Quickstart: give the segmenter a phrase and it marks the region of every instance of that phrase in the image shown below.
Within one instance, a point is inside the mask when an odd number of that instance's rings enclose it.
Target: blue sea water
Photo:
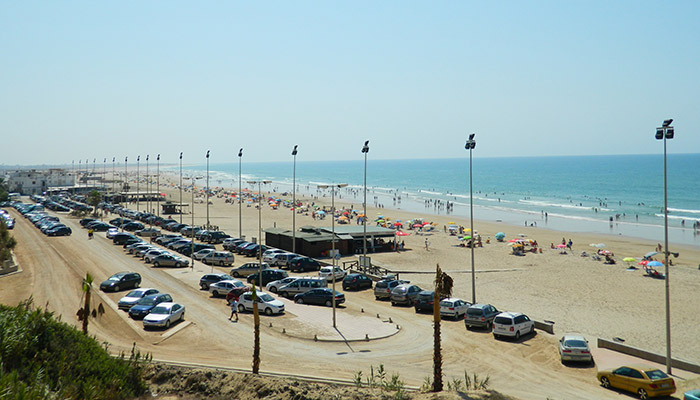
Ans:
[[[495,158],[473,158],[473,184],[474,218],[478,220],[497,221],[517,225],[531,224],[561,231],[603,233],[638,237],[663,242],[663,155],[622,155],[618,156],[582,156]],[[368,205],[380,204],[387,208],[412,212],[447,214],[446,208],[435,207],[436,201],[453,203],[452,214],[460,218],[469,218],[469,159],[369,160],[367,164]],[[700,245],[700,232],[693,229],[694,222],[700,222],[700,154],[672,154],[667,157],[668,179],[669,235],[671,243]],[[317,183],[347,183],[349,188],[341,189],[338,198],[361,209],[365,159],[354,161],[296,162],[297,191],[318,194]],[[242,163],[243,187],[252,188],[246,182],[250,180],[265,179],[274,181],[269,188],[279,192],[290,191],[293,179],[293,166],[291,158],[288,162]],[[238,187],[239,163],[210,164],[210,186]],[[206,165],[187,167],[185,175],[206,175]]]

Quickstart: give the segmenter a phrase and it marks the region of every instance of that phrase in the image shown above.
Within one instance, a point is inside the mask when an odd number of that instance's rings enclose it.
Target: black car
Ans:
[[[111,228],[115,227],[111,225],[103,222],[98,221],[94,221],[85,226],[87,227],[85,228],[91,229],[96,232],[105,232]]]
[[[254,283],[258,287],[264,287],[268,283],[288,277],[288,272],[277,269],[264,269],[262,272],[262,284],[260,281],[259,276],[260,272],[252,274],[247,277],[247,283]]]
[[[352,273],[345,276],[342,283],[343,290],[361,290],[365,288],[372,288],[373,284],[372,279],[365,275],[360,273]]]
[[[145,229],[145,225],[141,223],[132,221],[123,225],[122,228],[123,230],[131,232],[136,232],[134,231]]]
[[[187,246],[183,246],[177,249],[178,252],[185,256],[190,256],[192,253],[192,249],[194,248],[195,253],[201,250],[206,249],[215,249],[215,246],[210,244],[195,243],[194,246],[191,245]]]
[[[424,291],[419,292],[414,301],[414,307],[416,312],[427,312],[432,313],[434,305],[434,291],[422,290]]]
[[[242,243],[246,241],[242,239],[234,239],[236,240],[225,241],[223,245],[223,249],[231,251],[233,252],[235,251],[237,246]]]
[[[84,218],[79,221],[79,222],[82,227],[86,227],[89,223],[96,221],[98,221],[94,218]]]
[[[115,234],[112,239],[113,240],[113,244],[118,245],[123,245],[126,241],[130,239],[135,238],[135,236],[131,234],[123,232],[122,232]]]
[[[319,288],[310,290],[304,293],[300,293],[294,296],[294,301],[299,304],[309,304],[324,305],[329,307],[332,306],[333,298],[333,290],[329,288]],[[336,305],[343,303],[345,301],[345,297],[343,293],[335,291],[335,301]]]
[[[237,245],[235,249],[236,253],[241,254],[243,254],[246,247],[255,245],[256,244],[249,242],[245,241]]]
[[[252,257],[256,257],[259,255],[259,251],[264,253],[268,248],[268,246],[257,244],[252,244],[252,245],[245,247],[242,252],[245,256]]]
[[[206,274],[200,278],[200,284],[199,282],[200,287],[204,290],[208,290],[210,284],[218,282],[222,280],[233,280],[234,278],[227,274],[223,273],[209,273],[211,274]]]
[[[116,292],[126,288],[137,288],[141,282],[141,278],[140,274],[133,272],[121,272],[113,275],[105,281],[100,284],[100,289],[103,291],[112,291]]]
[[[164,293],[159,293],[150,295],[144,297],[129,309],[129,316],[133,319],[142,319],[151,312],[151,310],[161,303],[166,302],[172,302],[173,300],[170,294]]]
[[[289,269],[294,272],[318,271],[321,267],[320,263],[314,259],[307,257],[296,257],[289,261]]]
[[[155,242],[158,244],[164,245],[168,242],[176,239],[181,238],[181,236],[176,234],[168,234],[166,235],[161,235],[156,237]]]
[[[202,235],[201,236],[200,240],[208,243],[215,244],[222,243],[225,239],[230,238],[230,235],[220,231],[208,231],[208,232]]]
[[[52,228],[46,231],[47,236],[69,236],[73,233],[72,232],[70,228],[64,225],[60,225]]]

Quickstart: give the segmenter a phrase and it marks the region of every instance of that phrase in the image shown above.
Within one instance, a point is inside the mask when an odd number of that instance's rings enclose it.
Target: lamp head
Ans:
[[[146,161],[150,160],[149,159],[149,155],[146,156]]]
[[[294,146],[293,150],[291,154],[294,156],[298,155],[297,154],[297,149],[298,145],[294,145]]]
[[[113,164],[115,161],[116,157],[113,157]]]
[[[362,153],[367,153],[369,152],[369,148],[368,143],[369,145],[369,140],[367,140],[367,142],[366,140],[362,149]]]
[[[664,129],[662,128],[657,128],[656,131],[655,138],[658,140],[662,140],[664,136]]]
[[[475,148],[476,144],[476,141],[474,140],[475,134],[473,133],[471,134],[470,134],[468,139],[465,145],[465,149],[467,150],[471,150]]]
[[[243,153],[243,148],[240,148],[238,155],[238,157],[242,157]]]
[[[674,135],[674,129],[673,127],[669,127],[665,129],[665,135],[666,139],[673,139]]]
[[[179,159],[182,160],[183,152],[180,152]]]
[[[210,153],[210,152],[211,151],[207,150],[206,157],[208,160]]]
[[[137,158],[137,162],[140,161],[140,155],[138,155]]]
[[[670,125],[673,121],[673,119],[666,119],[668,120],[664,120],[663,125],[663,127],[667,127],[670,126]]]
[[[103,162],[106,163],[106,159],[105,157]]]
[[[160,159],[160,154],[158,154],[157,157],[157,161],[161,160]]]
[[[126,156],[125,159],[125,163],[128,162],[128,156]]]

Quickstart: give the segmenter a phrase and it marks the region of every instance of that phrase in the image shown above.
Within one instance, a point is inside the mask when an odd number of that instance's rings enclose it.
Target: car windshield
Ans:
[[[112,276],[107,280],[114,281],[119,281],[121,278],[121,276],[118,276],[114,275],[116,276]]]
[[[646,371],[645,370],[645,374],[652,380],[663,379],[668,378],[668,375],[660,370],[656,369],[658,370]]]
[[[230,280],[234,279],[230,276],[231,275],[225,274],[221,276],[221,279],[224,280]]]
[[[440,306],[445,307],[452,307],[453,305],[454,304],[450,301],[442,301],[441,303],[440,301]]]
[[[268,294],[264,294],[258,297],[264,302],[269,302],[274,300],[274,298]]]
[[[169,314],[169,311],[167,307],[159,306],[157,307],[155,307],[151,312],[151,314]]]
[[[155,299],[153,298],[146,297],[141,300],[140,300],[138,304],[141,305],[143,305],[150,306],[155,304]]]
[[[505,325],[511,325],[513,324],[513,320],[511,318],[507,317],[496,317],[494,322],[498,324]]]
[[[470,308],[467,310],[467,314],[470,315],[477,316],[481,316],[482,314],[482,309],[478,308]]]
[[[128,297],[142,297],[143,291],[141,290],[135,290],[130,292],[125,296]]]
[[[587,346],[586,342],[581,340],[567,340],[564,342],[564,346],[568,347],[577,348],[586,348]]]
[[[245,285],[240,281],[233,281],[233,287],[244,287]]]

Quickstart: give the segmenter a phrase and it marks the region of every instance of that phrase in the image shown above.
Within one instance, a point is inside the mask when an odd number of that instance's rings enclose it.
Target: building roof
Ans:
[[[296,232],[296,237],[310,242],[317,241],[331,241],[333,236],[333,231],[332,227],[325,227],[303,226]],[[344,240],[348,240],[356,238],[362,238],[364,234],[363,226],[358,226],[336,225],[334,230],[337,239]],[[393,237],[396,232],[392,229],[374,226],[367,226],[367,236],[382,237]],[[293,236],[293,230],[281,228],[266,228],[263,232],[287,236]]]

